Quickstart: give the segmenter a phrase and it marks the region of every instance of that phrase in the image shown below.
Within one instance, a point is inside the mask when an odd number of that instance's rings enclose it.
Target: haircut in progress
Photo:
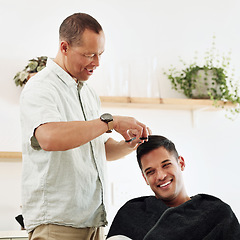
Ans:
[[[191,239],[198,240],[207,239],[216,240],[223,239],[240,240],[240,226],[237,218],[229,205],[217,197],[207,194],[201,193],[191,196],[189,196],[185,188],[183,173],[186,165],[183,156],[179,155],[173,142],[166,138],[160,135],[149,135],[147,141],[138,146],[137,151],[137,160],[141,169],[142,175],[146,183],[151,189],[154,195],[142,196],[127,201],[118,211],[112,223],[107,236],[107,240],[118,240],[123,239],[140,240],[162,240]]]
[[[155,149],[159,148],[160,147],[164,147],[169,153],[173,154],[176,158],[176,160],[178,159],[179,155],[177,151],[174,143],[165,137],[164,136],[156,135],[149,135],[148,140],[142,144],[137,148],[137,160],[140,168],[142,169],[141,159],[143,155],[144,155]]]

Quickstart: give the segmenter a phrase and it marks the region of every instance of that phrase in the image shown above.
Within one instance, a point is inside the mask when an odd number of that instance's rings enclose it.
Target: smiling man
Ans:
[[[22,199],[24,223],[29,234],[29,239],[34,240],[40,239],[45,240],[104,240],[103,227],[107,225],[106,208],[106,190],[105,164],[106,160],[115,160],[121,158],[135,150],[138,145],[148,138],[148,128],[142,123],[131,117],[119,116],[113,116],[109,113],[101,114],[100,100],[94,91],[86,82],[100,64],[100,58],[105,49],[105,36],[101,25],[90,15],[83,13],[76,13],[64,19],[59,30],[59,48],[55,59],[48,58],[46,67],[28,81],[22,92],[20,104],[21,113],[23,166],[22,183]],[[114,130],[121,134],[124,139],[120,141],[116,141],[105,133],[110,133]]]
[[[107,239],[112,240],[130,239],[137,240],[196,240],[212,240],[227,239],[235,240],[240,239],[240,228],[238,220],[229,206],[216,197],[204,194],[199,194],[195,196],[189,197],[184,186],[183,173],[185,166],[185,162],[183,157],[179,156],[174,144],[165,137],[156,135],[150,135],[147,142],[140,145],[137,149],[137,159],[146,183],[150,186],[155,195],[133,199],[127,202],[118,212],[114,219],[109,231]]]
[[[146,154],[140,155],[141,160],[139,160],[139,165],[140,163],[144,179],[154,192],[157,199],[161,199],[166,205],[170,207],[175,207],[191,199],[187,194],[184,186],[182,172],[185,167],[185,163],[183,157],[179,156],[178,155],[173,145],[164,147],[164,146],[155,149]],[[137,154],[139,155],[140,148]],[[168,148],[169,150],[165,149]]]

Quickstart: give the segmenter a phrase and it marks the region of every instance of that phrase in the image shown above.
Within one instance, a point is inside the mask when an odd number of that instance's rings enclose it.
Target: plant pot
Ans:
[[[210,70],[198,70],[198,71],[195,77],[195,87],[192,91],[192,98],[196,98],[199,99],[199,98],[204,99],[208,99],[210,98],[209,93],[210,91],[212,95],[220,95],[221,93],[220,89],[220,85],[216,83],[216,79],[217,77],[215,72],[216,71],[208,69]]]
[[[27,81],[36,74],[38,73],[36,72],[32,73],[29,73],[27,80]]]

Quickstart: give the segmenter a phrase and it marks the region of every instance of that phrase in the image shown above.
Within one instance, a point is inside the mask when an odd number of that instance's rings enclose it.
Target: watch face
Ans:
[[[100,116],[102,117],[100,117],[102,121],[108,122],[113,120],[113,119],[112,115],[108,113],[104,113],[104,114]]]

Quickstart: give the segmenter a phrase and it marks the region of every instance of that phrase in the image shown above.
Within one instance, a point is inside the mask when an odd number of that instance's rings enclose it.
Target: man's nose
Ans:
[[[94,66],[98,67],[100,64],[100,56],[96,54],[94,57],[93,62]]]
[[[167,175],[165,172],[166,171],[158,170],[157,173],[157,180],[161,180],[161,181],[165,179]]]

